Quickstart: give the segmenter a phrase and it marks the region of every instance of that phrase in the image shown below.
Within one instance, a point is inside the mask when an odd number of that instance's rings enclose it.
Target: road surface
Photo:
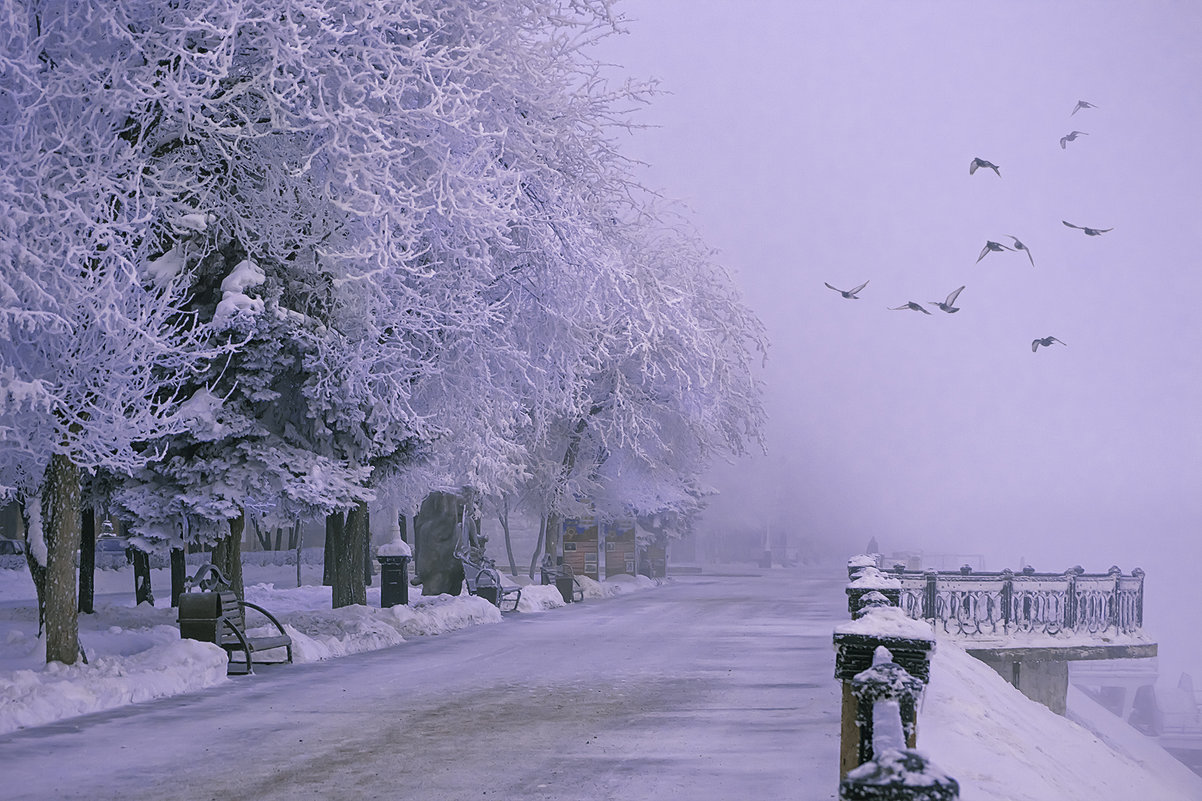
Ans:
[[[480,626],[330,662],[269,668],[204,692],[142,704],[0,737],[4,799],[412,799],[454,801],[461,799],[649,799],[834,799],[837,788],[839,694],[833,675],[832,627],[847,617],[839,572],[776,568],[734,575],[680,576],[654,589],[535,614],[511,614],[499,625]]]

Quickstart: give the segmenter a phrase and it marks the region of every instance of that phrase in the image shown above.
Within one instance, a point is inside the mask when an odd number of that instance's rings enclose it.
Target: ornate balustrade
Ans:
[[[960,636],[997,636],[1027,633],[1055,635],[1064,632],[1092,634],[1137,634],[1142,630],[1144,571],[1137,568],[1127,575],[1114,566],[1105,574],[1087,574],[1078,566],[1060,574],[1035,572],[1030,567],[1019,573],[1008,570],[997,573],[911,571],[897,567],[884,574],[900,583],[899,606],[912,618],[928,620],[945,632]]]

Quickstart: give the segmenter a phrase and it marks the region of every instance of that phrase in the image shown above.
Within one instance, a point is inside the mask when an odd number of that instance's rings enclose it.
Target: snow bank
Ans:
[[[563,607],[567,605],[558,589],[553,585],[530,584],[523,587],[521,596],[518,605],[518,612],[534,612]]]
[[[1183,767],[1170,773],[1141,760],[1118,742],[1106,743],[1091,732],[1023,696],[985,664],[973,658],[953,642],[940,640],[932,661],[930,682],[924,695],[918,723],[918,748],[961,784],[961,801],[1099,801],[1103,799],[1145,799],[1159,801],[1198,801],[1202,796],[1202,781]]]
[[[143,651],[127,656],[94,656],[90,664],[69,666],[52,663],[39,670],[0,671],[0,734],[25,727],[44,725],[62,719],[197,690],[227,681],[225,652],[216,645],[180,639],[177,628],[157,632],[161,641]]]

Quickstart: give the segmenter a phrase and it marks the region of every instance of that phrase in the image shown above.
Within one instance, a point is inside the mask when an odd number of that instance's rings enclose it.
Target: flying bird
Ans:
[[[1089,102],[1083,100],[1079,100],[1073,110],[1070,114],[1070,116],[1074,115],[1078,111],[1084,109],[1096,108],[1097,106]]]
[[[1099,229],[1075,225],[1066,221],[1061,220],[1063,224],[1071,228],[1082,230],[1088,236],[1098,236],[1102,234],[1113,230],[1113,227],[1105,229]]]
[[[948,313],[954,313],[960,310],[959,308],[954,306],[956,300],[959,295],[966,287],[963,286],[951,292],[943,302],[937,301],[930,301],[941,310]]]
[[[1066,149],[1068,141],[1069,142],[1075,141],[1078,136],[1083,135],[1088,135],[1088,132],[1074,130],[1060,138],[1060,145],[1062,149]]]
[[[1013,250],[1015,249],[993,241],[987,241],[978,258],[977,263],[983,259],[989,252],[999,252],[1003,250]]]
[[[1012,235],[1006,235],[1014,241],[1014,250],[1026,252],[1033,267],[1034,265],[1033,257],[1029,248],[1016,237]]]
[[[1000,178],[1000,171],[998,166],[986,160],[979,158],[974,158],[970,165],[969,171],[970,175],[975,173],[980,168],[992,169]]]
[[[890,307],[890,310],[912,310],[921,312],[930,316],[931,313],[925,309],[922,305],[912,301],[909,301],[904,305],[897,307]]]
[[[850,299],[858,299],[857,294],[870,282],[866,281],[865,282],[849,290],[844,291],[837,288],[828,283],[824,282],[825,286],[840,293],[842,297]]]
[[[1053,336],[1046,336],[1048,337],[1038,338],[1032,341],[1032,351],[1036,352],[1039,346],[1049,347],[1054,343],[1059,343],[1063,345],[1067,345]]]

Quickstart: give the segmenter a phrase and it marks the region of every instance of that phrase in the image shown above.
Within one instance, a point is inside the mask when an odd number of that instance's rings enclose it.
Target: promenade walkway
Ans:
[[[475,627],[333,662],[270,669],[208,691],[81,718],[1,737],[7,798],[270,799],[614,799],[834,798],[837,789],[839,688],[833,677],[832,628],[847,618],[843,588],[847,576],[841,565],[821,571],[782,569],[681,577],[658,589],[544,613],[511,615],[500,625]]]

